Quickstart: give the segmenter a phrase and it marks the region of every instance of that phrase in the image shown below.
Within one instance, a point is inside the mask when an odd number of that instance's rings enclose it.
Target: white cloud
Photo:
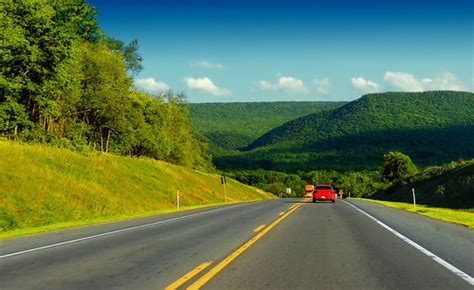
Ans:
[[[198,90],[205,92],[210,93],[215,96],[226,96],[231,95],[231,91],[229,90],[217,87],[210,79],[206,77],[202,78],[197,78],[185,77],[184,80],[188,88]]]
[[[156,81],[154,78],[150,77],[149,78],[137,79],[134,82],[136,87],[143,90],[153,93],[164,91],[169,89],[169,87],[166,83],[161,81]]]
[[[328,78],[325,78],[321,79],[314,79],[314,83],[315,83],[317,87],[316,91],[320,94],[324,95],[328,95],[329,93],[328,88],[329,90],[329,82]]]
[[[213,63],[211,63],[207,61],[195,61],[191,63],[191,67],[205,68],[208,69],[222,69],[225,67],[221,64]]]
[[[427,79],[429,78],[422,79],[422,82],[425,90],[467,90],[466,86],[460,81],[457,78],[454,74],[447,72],[433,79]]]
[[[394,72],[387,71],[384,76],[385,81],[389,83],[390,85],[402,90],[409,91],[423,91],[423,87],[422,82],[416,79],[413,75],[408,73]]]
[[[371,93],[380,92],[381,88],[378,84],[372,81],[365,79],[361,77],[351,78],[352,84],[352,86],[361,92],[366,93]]]
[[[460,82],[454,74],[448,72],[444,73],[433,79],[429,78],[425,78],[420,80],[416,78],[412,74],[399,72],[393,72],[387,71],[384,76],[385,81],[389,83],[392,87],[406,91],[417,91],[440,90],[466,90],[465,86]]]
[[[275,83],[270,82],[266,81],[259,81],[257,84],[258,87],[263,90],[276,91],[282,91],[288,93],[303,93],[305,94],[309,92],[309,89],[305,87],[304,83],[300,80],[289,76],[279,76]]]

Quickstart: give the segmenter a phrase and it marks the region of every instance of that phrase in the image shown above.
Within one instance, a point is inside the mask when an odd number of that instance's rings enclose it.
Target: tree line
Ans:
[[[345,171],[326,170],[300,171],[295,174],[290,174],[276,171],[256,170],[252,170],[234,171],[229,175],[241,182],[255,186],[278,195],[285,192],[285,188],[292,188],[292,197],[303,196],[303,186],[306,184],[326,184],[331,185],[335,188],[344,190],[346,193],[351,192],[351,197],[356,197],[369,196],[373,194],[384,190],[394,185],[410,180],[420,172],[409,156],[398,151],[391,151],[383,155],[383,162],[378,170],[373,170]]]
[[[0,32],[0,135],[10,139],[49,143],[79,150],[96,150],[134,156],[146,156],[186,166],[208,170],[213,168],[206,152],[206,144],[191,131],[186,96],[169,91],[154,95],[134,90],[132,77],[142,70],[142,58],[138,52],[139,46],[136,40],[127,44],[106,35],[98,26],[95,8],[82,0],[5,0],[0,2],[0,21],[2,25]]]

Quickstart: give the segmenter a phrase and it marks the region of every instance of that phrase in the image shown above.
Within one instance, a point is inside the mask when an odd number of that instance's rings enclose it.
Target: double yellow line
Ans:
[[[287,212],[283,214],[268,226],[262,230],[259,228],[256,229],[260,230],[256,235],[246,242],[236,250],[229,255],[220,262],[188,287],[187,289],[191,290],[195,289],[199,289],[209,281],[221,271],[229,264],[261,238],[278,224],[284,219],[294,212],[298,208],[303,204],[301,203],[297,203],[289,208]],[[209,266],[210,262],[208,262],[209,264],[205,263],[200,265],[172,284],[165,289],[176,289],[190,279]],[[198,271],[200,272],[195,272],[199,267],[203,268]],[[172,285],[175,288],[171,288]]]
[[[206,269],[212,262],[206,262],[198,266],[171,284],[166,287],[165,290],[172,290],[177,289],[202,271]]]

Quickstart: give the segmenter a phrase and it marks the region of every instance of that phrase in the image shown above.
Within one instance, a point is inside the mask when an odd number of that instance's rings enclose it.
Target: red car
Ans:
[[[336,198],[336,193],[332,187],[333,186],[327,185],[317,185],[314,190],[313,197],[313,203],[317,201],[332,201],[332,203],[334,203]]]

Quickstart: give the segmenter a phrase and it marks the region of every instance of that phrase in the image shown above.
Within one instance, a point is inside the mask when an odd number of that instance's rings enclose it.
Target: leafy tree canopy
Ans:
[[[134,156],[146,156],[204,170],[214,170],[201,137],[191,131],[187,105],[184,95],[167,92],[154,96],[133,90],[131,75],[140,71],[142,58],[138,52],[139,45],[136,39],[127,45],[119,40],[108,37],[100,28],[96,20],[96,10],[84,0],[5,0],[0,2],[0,22],[2,26],[0,33],[0,134],[11,139],[19,139],[34,142],[44,142],[78,150],[96,150]]]
[[[386,181],[391,182],[399,181],[402,179],[417,173],[418,169],[417,168],[409,156],[397,151],[393,151],[384,155],[382,175],[382,179]]]

